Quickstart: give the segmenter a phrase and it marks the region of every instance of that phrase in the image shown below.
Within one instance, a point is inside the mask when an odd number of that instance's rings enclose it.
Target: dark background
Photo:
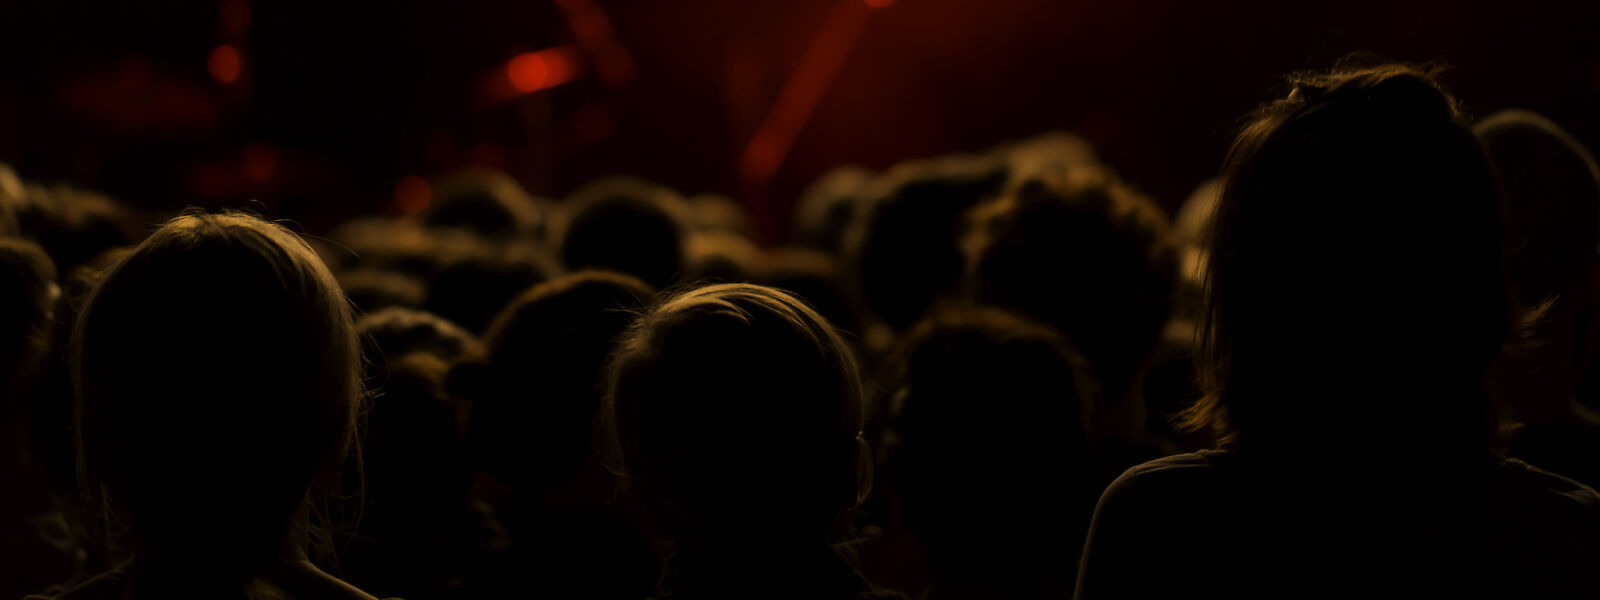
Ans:
[[[783,237],[788,207],[814,176],[841,162],[882,168],[902,159],[975,149],[1053,128],[1085,134],[1109,164],[1171,208],[1217,169],[1238,117],[1274,92],[1286,71],[1326,67],[1353,50],[1450,64],[1445,80],[1477,116],[1512,105],[1544,112],[1594,148],[1600,133],[1595,107],[1600,85],[1599,2],[1250,2],[1034,0],[899,0],[875,10],[860,0],[595,0],[634,68],[631,80],[609,84],[588,67],[571,83],[499,102],[487,102],[481,91],[516,54],[575,43],[574,26],[554,2],[256,0],[92,3],[77,1],[29,0],[0,7],[0,158],[29,180],[76,182],[148,209],[252,205],[271,217],[299,219],[312,231],[359,212],[394,211],[395,183],[407,175],[433,176],[470,163],[505,167],[537,195],[560,196],[593,176],[626,171],[666,182],[686,193],[716,192],[735,196],[752,208],[771,241]],[[741,174],[740,156],[814,38],[853,19],[866,24],[779,168],[766,182]],[[208,73],[208,57],[219,44],[234,44],[244,56],[241,78],[225,85]]]

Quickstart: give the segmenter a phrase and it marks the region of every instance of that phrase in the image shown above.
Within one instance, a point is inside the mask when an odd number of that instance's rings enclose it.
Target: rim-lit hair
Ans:
[[[1200,363],[1203,398],[1182,417],[1190,427],[1213,427],[1228,445],[1322,444],[1359,431],[1361,445],[1463,456],[1487,449],[1496,426],[1483,384],[1487,364],[1505,340],[1509,311],[1500,260],[1500,200],[1493,170],[1451,96],[1440,88],[1432,69],[1394,64],[1291,76],[1292,93],[1263,107],[1240,133],[1227,158],[1206,268]]]
[[[282,227],[248,215],[190,213],[170,221],[107,270],[89,296],[73,335],[71,358],[76,388],[75,419],[81,476],[107,515],[115,537],[145,558],[175,559],[215,571],[211,576],[248,580],[282,549],[314,481],[332,474],[352,444],[362,392],[360,348],[348,303],[328,269],[302,239]]]
[[[837,524],[838,510],[851,508],[866,495],[869,466],[860,464],[867,456],[859,447],[863,413],[859,369],[847,342],[826,320],[802,302],[781,290],[752,284],[719,284],[692,289],[672,296],[640,318],[619,343],[610,368],[605,412],[619,452],[615,465],[672,536],[701,535],[711,539],[747,536],[760,531],[770,540],[809,535]]]

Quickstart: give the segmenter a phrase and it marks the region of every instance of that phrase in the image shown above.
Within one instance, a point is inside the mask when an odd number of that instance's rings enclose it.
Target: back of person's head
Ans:
[[[958,294],[963,262],[960,244],[963,217],[971,207],[1001,191],[1008,174],[1006,162],[993,156],[953,156],[932,160],[900,164],[872,184],[864,214],[851,231],[847,254],[862,296],[868,307],[889,326],[899,332],[916,323],[940,298]]]
[[[1509,315],[1500,259],[1501,206],[1492,168],[1453,100],[1425,68],[1391,64],[1294,76],[1288,97],[1266,105],[1242,130],[1227,159],[1207,270],[1201,374],[1206,395],[1189,413],[1190,422],[1215,425],[1242,447],[1286,447],[1389,454],[1397,466],[1422,454],[1468,459],[1484,456],[1494,431],[1494,416],[1483,390],[1485,370],[1505,338]]]
[[[678,548],[760,546],[776,550],[816,548],[833,541],[842,511],[852,508],[865,496],[871,463],[859,435],[862,425],[862,392],[856,364],[846,343],[830,324],[799,300],[777,289],[747,284],[719,284],[688,290],[670,297],[639,319],[619,344],[611,366],[606,413],[620,451],[620,467],[632,491]]]
[[[356,329],[361,338],[369,363],[382,370],[385,357],[397,359],[416,352],[429,354],[446,363],[476,357],[483,353],[482,346],[476,337],[456,324],[434,314],[419,310],[400,307],[392,307],[361,316],[356,322]]]
[[[860,321],[844,285],[842,269],[836,256],[817,250],[794,246],[776,248],[768,252],[755,279],[757,283],[781,289],[804,301],[841,331],[853,336],[860,331]]]
[[[1596,248],[1600,246],[1600,171],[1592,154],[1558,125],[1537,114],[1522,110],[1505,110],[1478,122],[1474,127],[1500,177],[1506,196],[1506,271],[1519,308],[1532,309],[1548,302],[1568,304],[1567,315],[1585,300],[1587,279],[1595,262]],[[1572,329],[1570,319],[1552,325]]]
[[[143,565],[165,564],[170,585],[187,585],[192,590],[245,585],[295,543],[299,518],[314,482],[333,474],[351,442],[362,391],[359,347],[349,306],[330,272],[299,237],[280,226],[249,215],[189,213],[167,223],[109,269],[92,292],[76,325],[71,355],[77,388],[75,414],[81,473],[110,519],[108,532]]]
[[[536,486],[552,485],[573,476],[596,447],[590,443],[600,405],[605,364],[618,337],[654,294],[654,289],[634,276],[604,271],[579,271],[528,289],[497,315],[486,336],[486,359],[479,365],[466,365],[452,372],[451,387],[475,400],[468,426],[469,443],[484,469],[507,483]]]
[[[461,228],[495,240],[534,239],[542,236],[545,223],[540,204],[528,194],[516,180],[505,172],[480,167],[458,170],[435,181],[432,201],[419,217],[425,226]]]
[[[751,280],[759,269],[763,259],[761,249],[748,237],[728,230],[702,230],[689,235],[686,240],[686,257],[685,268],[686,280],[702,282],[741,282]]]
[[[1039,170],[1018,182],[1012,192],[976,210],[967,240],[969,295],[980,303],[1007,308],[1060,330],[1086,355],[1091,370],[1111,384],[1120,384],[1145,363],[1171,316],[1176,284],[1176,256],[1166,215],[1153,201],[1121,183],[1106,169],[1086,164]]]
[[[910,331],[898,352],[901,378],[894,402],[896,442],[891,448],[888,470],[901,498],[903,521],[930,556],[933,570],[949,580],[967,580],[987,586],[1032,585],[1053,575],[1068,583],[1096,490],[1091,490],[1085,465],[1086,437],[1084,418],[1090,381],[1082,370],[1082,360],[1061,335],[1049,328],[990,307],[937,311]]]
[[[127,245],[136,241],[127,225],[133,220],[128,209],[107,196],[65,185],[46,186],[28,183],[24,189],[24,201],[18,208],[17,215],[20,229],[47,251],[60,271],[65,272],[109,249]]]
[[[691,225],[691,210],[676,192],[662,185],[631,177],[614,176],[595,181],[577,190],[567,199],[564,207],[566,218],[557,246],[567,268],[575,270],[589,268],[619,271],[633,275],[658,288],[667,286],[682,276],[685,260],[685,240]]]
[[[876,174],[870,170],[856,165],[844,165],[829,170],[812,182],[798,198],[794,211],[794,240],[800,244],[835,255],[842,253],[846,235],[860,211],[864,193]]]
[[[753,234],[753,225],[749,214],[740,203],[729,197],[713,193],[702,193],[690,197],[687,201],[691,211],[694,229],[702,231],[724,231],[747,237]]]
[[[43,249],[24,239],[0,236],[0,393],[7,393],[7,402],[17,397],[10,394],[19,393],[24,382],[20,380],[38,366],[51,340],[58,301],[61,291],[55,266]]]
[[[498,312],[522,291],[558,275],[561,267],[538,246],[530,243],[495,245],[464,239],[458,246],[464,247],[455,257],[444,261],[436,275],[429,282],[427,300],[424,305],[427,310],[458,324],[472,332],[483,332]]]
[[[338,272],[339,282],[354,305],[363,313],[372,313],[395,307],[402,308],[419,309],[426,304],[427,284],[423,279],[409,274],[370,268],[357,268]]]

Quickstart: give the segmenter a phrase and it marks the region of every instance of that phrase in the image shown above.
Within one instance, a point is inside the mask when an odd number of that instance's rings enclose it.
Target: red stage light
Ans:
[[[211,53],[207,62],[209,73],[218,81],[225,84],[235,83],[241,76],[243,71],[243,63],[241,54],[237,48],[228,44],[218,45]]]
[[[523,53],[512,59],[507,66],[507,75],[514,88],[519,92],[526,93],[538,90],[546,86],[549,78],[549,69],[545,59],[539,53]]]
[[[428,183],[422,177],[414,175],[408,175],[398,181],[395,191],[395,203],[400,210],[408,214],[416,214],[427,208],[431,201],[431,189]]]

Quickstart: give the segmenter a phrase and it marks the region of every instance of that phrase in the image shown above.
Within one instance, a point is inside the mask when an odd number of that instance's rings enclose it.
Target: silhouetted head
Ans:
[[[65,272],[109,249],[132,244],[136,239],[127,225],[133,220],[126,208],[106,196],[64,185],[46,186],[29,184],[24,187],[24,199],[16,211],[19,228],[46,250],[61,271]]]
[[[562,260],[569,269],[593,268],[619,271],[636,276],[655,287],[664,287],[681,277],[685,260],[685,240],[690,226],[690,210],[677,193],[661,185],[630,177],[612,177],[596,181],[574,192],[566,203],[567,218],[558,244]]]
[[[1566,309],[1555,312],[1569,314],[1586,300],[1586,285],[1600,242],[1600,170],[1591,154],[1558,125],[1532,112],[1507,109],[1477,123],[1474,127],[1501,179],[1506,195],[1506,271],[1519,308],[1534,309],[1548,302],[1567,304]],[[1574,326],[1569,317],[1551,325],[1570,329]]]
[[[483,168],[468,168],[451,173],[435,182],[432,202],[420,216],[422,223],[430,227],[450,227],[464,229],[486,237],[499,240],[524,239],[536,239],[543,234],[544,216],[539,205],[513,177],[501,171]]]
[[[1176,254],[1171,241],[1169,221],[1163,211],[1148,198],[1119,183],[1109,171],[1089,164],[1038,170],[1016,184],[1014,191],[976,210],[968,239],[969,295],[979,302],[1009,309],[1062,331],[1086,356],[1091,370],[1106,383],[1120,385],[1144,365],[1171,316],[1176,284]]]
[[[654,294],[654,290],[634,276],[602,271],[579,271],[528,289],[497,315],[486,336],[486,358],[480,365],[465,365],[451,374],[451,387],[475,400],[467,430],[474,453],[487,471],[508,483],[536,486],[552,485],[572,477],[596,447],[590,443],[603,390],[602,373],[616,340]]]
[[[1207,270],[1201,376],[1206,396],[1189,414],[1191,421],[1217,426],[1244,448],[1290,447],[1301,450],[1388,453],[1396,460],[1425,454],[1465,458],[1483,457],[1495,427],[1483,385],[1486,367],[1505,339],[1509,311],[1500,265],[1500,203],[1493,171],[1471,130],[1429,72],[1402,64],[1293,77],[1289,97],[1267,104],[1241,132],[1227,159]]]
[[[244,214],[188,214],[169,222],[106,271],[83,308],[72,343],[81,474],[108,510],[113,532],[126,532],[128,546],[143,564],[165,563],[191,572],[198,586],[244,584],[293,547],[295,523],[315,479],[334,473],[351,442],[362,391],[359,347],[348,304],[330,272],[299,237],[281,227]]]
[[[361,316],[356,323],[356,328],[361,337],[369,365],[383,369],[386,359],[397,360],[407,355],[420,352],[433,356],[446,364],[479,356],[483,353],[482,344],[469,332],[442,317],[424,311],[399,307],[392,307]]]
[[[761,249],[746,236],[726,230],[702,230],[690,234],[686,240],[686,280],[702,282],[742,282],[751,280],[759,269],[763,259]]]
[[[837,255],[842,253],[846,235],[857,217],[864,200],[864,193],[876,174],[861,166],[845,165],[830,169],[810,184],[797,200],[794,217],[795,229],[794,239],[799,243],[815,249]]]
[[[425,305],[428,291],[426,282],[421,278],[408,274],[371,268],[357,268],[338,272],[338,278],[349,299],[362,313],[371,313],[394,307],[418,309]]]
[[[902,377],[895,401],[897,442],[888,467],[902,498],[904,522],[927,551],[937,572],[952,580],[970,579],[991,585],[1023,585],[1054,574],[1068,582],[1095,493],[1087,477],[1084,418],[1090,381],[1082,371],[1082,360],[1061,335],[1051,329],[990,307],[936,312],[909,332],[896,360]]]
[[[51,341],[58,302],[62,294],[55,266],[46,253],[36,245],[20,238],[0,237],[0,393],[7,393],[6,404],[18,399],[10,394],[20,393],[24,383],[21,378],[31,373],[42,361],[44,352]]]
[[[852,336],[860,331],[860,322],[843,283],[843,274],[835,256],[818,250],[792,246],[776,248],[766,254],[763,265],[755,279],[758,283],[781,289],[802,300],[842,331]]]
[[[712,193],[701,193],[688,198],[688,203],[691,210],[694,228],[701,231],[723,231],[747,237],[752,234],[751,217],[741,204],[729,197]]]
[[[610,372],[607,414],[620,450],[620,466],[633,491],[680,549],[707,546],[734,548],[757,545],[772,548],[818,547],[827,542],[843,510],[853,508],[865,494],[871,464],[859,436],[862,425],[862,395],[856,363],[847,344],[830,324],[803,303],[780,290],[748,284],[723,284],[696,288],[672,296],[646,314],[630,329],[616,350]]]
[[[561,268],[539,246],[529,243],[493,245],[463,240],[464,251],[459,251],[456,257],[443,263],[439,272],[431,279],[425,308],[473,332],[483,332],[496,314],[522,291],[558,275]]]
[[[848,254],[863,298],[872,311],[897,332],[912,326],[939,298],[958,294],[963,262],[960,241],[966,210],[1001,191],[1007,177],[1005,161],[989,156],[954,156],[941,159],[900,164],[872,184],[866,211],[850,235]]]

